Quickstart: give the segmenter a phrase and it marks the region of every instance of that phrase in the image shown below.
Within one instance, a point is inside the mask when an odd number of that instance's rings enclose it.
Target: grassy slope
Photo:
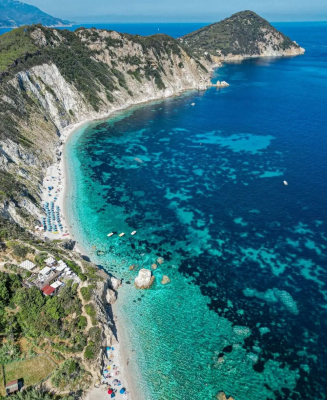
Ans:
[[[217,49],[221,50],[222,54],[226,55],[230,53],[235,54],[258,54],[257,41],[265,41],[264,37],[265,33],[260,29],[264,29],[275,34],[281,34],[283,39],[281,46],[282,49],[286,49],[292,46],[296,46],[290,39],[279,32],[267,21],[251,11],[244,11],[235,14],[230,17],[219,22],[205,27],[199,30],[184,36],[183,39],[187,42],[187,46],[194,51],[201,49],[210,53],[215,54]]]
[[[4,34],[0,36],[0,72],[6,71],[9,65],[11,65],[16,60],[24,57],[26,53],[34,53],[37,49],[36,45],[34,44],[25,27],[21,27],[9,32]]]
[[[24,379],[24,385],[29,386],[34,385],[39,382],[45,378],[53,371],[56,366],[56,364],[44,355],[42,355],[37,357],[30,359],[15,362],[5,365],[5,375],[6,383],[18,379]],[[4,391],[2,386],[3,382],[1,382],[1,395]]]

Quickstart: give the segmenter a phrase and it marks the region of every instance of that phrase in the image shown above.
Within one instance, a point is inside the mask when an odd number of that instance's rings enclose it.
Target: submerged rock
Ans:
[[[162,263],[163,265],[164,259],[162,257],[158,257],[157,262],[157,263],[161,265]]]
[[[157,268],[157,263],[156,265],[155,263],[151,265],[151,268],[154,270],[158,269]]]
[[[171,282],[168,276],[164,275],[163,276],[161,282],[161,284],[165,285]]]
[[[130,266],[129,269],[130,270],[134,270],[135,266],[134,264]]]
[[[140,270],[138,275],[135,279],[135,286],[140,289],[146,289],[150,287],[153,283],[155,278],[156,277],[152,276],[151,270],[145,269],[144,268]]]

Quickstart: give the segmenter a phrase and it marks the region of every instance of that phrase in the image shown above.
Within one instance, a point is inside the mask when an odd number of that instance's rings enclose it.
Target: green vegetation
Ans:
[[[5,372],[6,382],[9,382],[13,380],[23,378],[25,386],[29,386],[34,385],[50,375],[56,366],[54,362],[50,360],[47,356],[43,355],[33,358],[15,362],[9,364],[5,366]]]
[[[96,317],[96,312],[95,307],[93,303],[89,303],[85,305],[85,311],[91,318],[92,324],[95,325],[96,325],[97,322]]]
[[[266,44],[266,46],[272,46],[274,50],[285,50],[285,49],[298,46],[287,37],[278,31],[267,21],[251,11],[244,11],[235,14],[230,17],[219,22],[205,27],[197,31],[191,33],[183,37],[184,43],[187,48],[194,52],[202,55],[206,52],[216,56],[220,54],[215,50],[220,50],[223,55],[253,55],[260,54],[262,50],[259,47],[258,42]],[[274,43],[276,38],[278,38],[279,44]],[[270,38],[266,37],[269,32]]]
[[[23,61],[28,54],[37,52],[37,48],[25,27],[21,27],[16,29],[11,32],[6,33],[0,36],[0,72],[6,71],[9,66],[16,62]]]
[[[0,364],[7,364],[15,360],[19,359],[21,352],[19,346],[15,344],[8,342],[3,344],[0,348]]]
[[[96,355],[96,347],[94,343],[95,342],[90,341],[85,349],[84,353],[84,357],[87,359],[94,359]]]
[[[87,301],[87,302],[91,300],[93,291],[95,287],[93,286],[95,285],[89,285],[89,286],[81,288],[81,293],[85,301]]]
[[[36,338],[41,336],[50,338],[58,336],[67,338],[73,337],[72,342],[74,351],[81,351],[83,340],[78,337],[76,330],[79,320],[72,324],[67,321],[67,317],[73,314],[80,316],[81,312],[81,303],[77,295],[76,287],[70,283],[62,288],[58,296],[45,298],[38,288],[34,287],[27,289],[21,287],[21,276],[13,274],[0,273],[0,329],[2,333],[12,340],[19,337],[20,333],[28,337]],[[4,350],[3,358],[7,354],[10,361],[12,358],[9,353]],[[16,306],[20,307],[15,312],[11,312]]]
[[[52,393],[46,391],[42,388],[31,388],[29,389],[25,390],[16,394],[11,395],[10,398],[12,400],[73,400],[76,398],[73,396],[59,396]],[[2,396],[0,399],[2,400]],[[3,399],[5,398],[4,396]]]
[[[80,389],[84,388],[88,385],[90,380],[89,378],[89,374],[85,372],[80,363],[73,359],[70,359],[63,362],[54,373],[51,379],[52,384],[57,388],[64,389],[68,384],[70,388]]]
[[[88,277],[84,274],[83,273],[81,267],[77,264],[70,260],[66,259],[64,259],[65,263],[69,266],[69,268],[75,272],[81,280],[81,281],[85,281],[87,278]]]
[[[90,339],[86,348],[85,349],[84,353],[84,357],[88,359],[94,359],[99,352],[101,340],[101,330],[97,327],[93,327],[89,329],[88,333],[89,339]]]

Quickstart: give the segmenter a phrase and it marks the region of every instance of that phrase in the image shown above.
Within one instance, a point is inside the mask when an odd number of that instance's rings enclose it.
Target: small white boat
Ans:
[[[112,232],[110,233],[106,236],[110,237],[115,234]]]
[[[125,234],[126,233],[123,233],[119,234],[119,237],[123,237]]]
[[[138,232],[136,231],[134,231],[130,234],[133,235],[134,235]]]
[[[195,106],[195,103],[190,104],[193,106]]]
[[[287,181],[283,181],[283,182],[286,187],[288,184],[288,182]]]

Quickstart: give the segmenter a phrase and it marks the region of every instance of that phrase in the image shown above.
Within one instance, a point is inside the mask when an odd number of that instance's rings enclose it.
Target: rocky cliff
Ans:
[[[172,38],[165,35],[157,35],[149,37],[132,36],[111,31],[82,28],[74,32],[56,30],[39,26],[24,27],[0,36],[0,183],[0,215],[26,226],[33,224],[38,211],[40,196],[40,186],[47,166],[55,161],[55,148],[60,139],[61,130],[71,124],[85,120],[103,117],[118,109],[142,102],[171,96],[188,89],[205,89],[210,81],[210,72]]]
[[[290,56],[303,54],[304,50],[295,42],[277,30],[267,21],[252,11],[245,11],[234,14],[230,17],[219,22],[205,27],[189,34],[179,40],[194,54],[200,57],[211,58],[216,61],[223,60],[227,60],[240,59],[252,57],[283,56]]]

